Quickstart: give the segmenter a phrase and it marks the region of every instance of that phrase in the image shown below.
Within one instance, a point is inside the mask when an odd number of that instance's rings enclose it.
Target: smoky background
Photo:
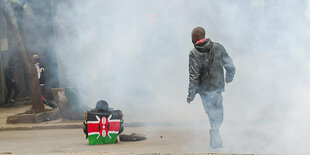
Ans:
[[[201,134],[208,134],[209,124],[207,117],[203,109],[199,95],[196,95],[195,101],[189,106],[186,101],[188,82],[188,55],[193,46],[191,42],[191,32],[193,28],[200,26],[205,28],[207,37],[216,42],[223,44],[233,60],[236,67],[236,74],[233,82],[227,85],[224,94],[224,121],[221,129],[224,146],[224,151],[242,153],[305,153],[310,151],[308,146],[310,137],[309,112],[310,89],[308,80],[310,76],[309,50],[310,2],[305,0],[298,1],[282,0],[252,0],[244,1],[240,0],[232,1],[198,0],[189,1],[183,0],[133,0],[129,1],[121,0],[93,0],[89,1],[77,0],[52,0],[53,21],[56,36],[55,46],[61,87],[77,87],[88,90],[89,106],[94,108],[96,101],[103,99],[108,101],[111,106],[124,112],[126,122],[165,122],[173,126],[177,129],[183,127],[174,124],[181,124],[191,126],[193,141],[186,143],[195,150],[197,143],[194,139],[199,139]],[[154,127],[154,132],[159,132],[160,127]],[[205,132],[197,131],[202,128]],[[208,145],[207,139],[205,145]]]

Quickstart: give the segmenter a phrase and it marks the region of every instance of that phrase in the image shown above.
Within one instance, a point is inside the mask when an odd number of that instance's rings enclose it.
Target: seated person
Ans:
[[[124,121],[123,118],[123,114],[121,110],[113,110],[113,108],[110,108],[107,102],[103,100],[101,100],[96,103],[96,108],[92,109],[91,108],[91,112],[104,113],[109,113],[113,115],[117,115],[120,116],[121,120],[121,122],[119,132],[118,134],[122,133],[124,129],[123,125],[122,125]],[[85,119],[83,123],[84,123],[84,127],[83,130],[86,136],[86,140],[88,137],[88,132],[87,123],[87,119],[88,115],[86,111],[85,113]]]

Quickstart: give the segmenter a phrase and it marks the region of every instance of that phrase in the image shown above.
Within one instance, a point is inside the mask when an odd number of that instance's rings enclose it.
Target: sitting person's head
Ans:
[[[101,100],[97,102],[96,105],[96,110],[105,111],[109,111],[109,107],[107,102],[103,100]]]

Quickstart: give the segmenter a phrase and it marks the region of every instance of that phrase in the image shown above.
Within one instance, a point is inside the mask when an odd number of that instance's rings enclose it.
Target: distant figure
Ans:
[[[41,63],[39,57],[40,56],[36,54],[32,56],[33,60],[34,61],[37,72],[38,78],[40,83],[42,95],[44,96],[45,94],[45,86],[44,88],[45,84],[45,68]]]
[[[5,70],[5,79],[8,92],[5,100],[4,106],[8,106],[14,103],[14,101],[17,97],[19,93],[18,86],[17,88],[14,72],[15,72],[14,65],[12,61],[9,61],[9,63],[6,69]],[[14,94],[12,97],[12,93],[14,92]]]
[[[39,55],[36,54],[32,56],[33,60],[34,61],[38,76],[39,82],[40,80],[40,85],[41,87],[45,86],[45,68],[40,62]]]
[[[225,82],[227,83],[232,82],[235,72],[235,68],[232,60],[222,45],[216,42],[212,42],[209,38],[205,39],[205,30],[201,27],[196,27],[192,32],[192,43],[194,44],[194,48],[190,51],[189,58],[189,84],[187,102],[189,103],[193,101],[197,93],[200,94],[201,98],[205,111],[207,114],[210,122],[211,128],[209,132],[210,134],[210,145],[213,149],[217,148],[222,147],[222,143],[220,134],[219,129],[223,121],[223,113],[222,96],[222,92],[224,92]],[[224,76],[224,67],[226,72],[226,76]]]

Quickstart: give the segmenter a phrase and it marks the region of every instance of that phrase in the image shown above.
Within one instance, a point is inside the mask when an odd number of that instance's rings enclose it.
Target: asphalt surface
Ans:
[[[223,143],[223,148],[214,150],[211,150],[209,146],[209,123],[206,116],[200,119],[189,121],[175,121],[167,120],[160,122],[153,121],[136,123],[130,122],[125,124],[125,133],[140,133],[145,134],[149,139],[137,142],[121,142],[116,144],[89,146],[81,127],[81,121],[68,121],[59,120],[34,124],[5,124],[5,116],[17,113],[26,110],[30,106],[22,107],[3,109],[0,115],[0,129],[3,128],[7,130],[0,130],[0,154],[88,154],[128,154],[135,153],[141,155],[147,153],[208,153],[212,152],[219,153],[247,153],[272,154],[287,153],[292,149],[282,146],[294,146],[292,142],[286,140],[280,137],[282,128],[274,128],[274,126],[281,126],[274,122],[273,124],[261,122],[236,119],[227,116],[221,128]],[[74,125],[75,129],[67,129],[69,125]],[[299,150],[307,150],[307,148],[299,147]]]
[[[209,146],[209,134],[201,134],[208,127],[202,127],[199,134],[196,129],[195,132],[191,132],[191,127],[179,126],[178,128],[174,127],[127,127],[125,133],[134,133],[132,132],[147,134],[148,139],[143,141],[133,142],[120,142],[116,144],[90,146],[85,138],[85,136],[81,129],[62,129],[40,130],[4,131],[0,132],[0,153],[27,154],[42,154],[51,153],[55,154],[78,153],[82,153],[91,152],[96,153],[100,152],[102,153],[106,152],[131,153],[147,153],[151,152],[168,153],[197,153],[220,152],[225,152],[225,150],[211,150]]]

